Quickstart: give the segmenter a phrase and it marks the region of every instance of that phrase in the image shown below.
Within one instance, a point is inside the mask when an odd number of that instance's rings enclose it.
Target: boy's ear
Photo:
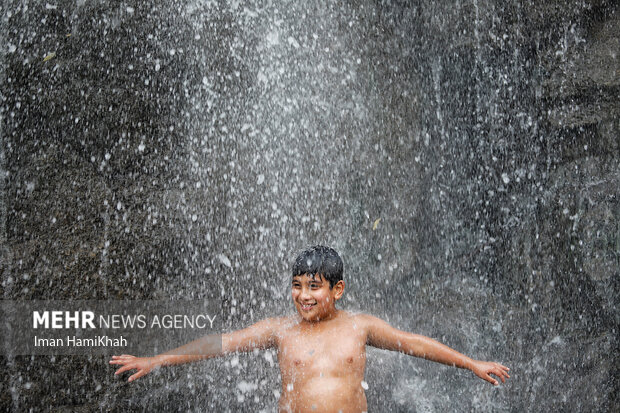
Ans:
[[[343,295],[345,286],[345,283],[342,279],[335,284],[333,288],[334,292],[334,299],[336,300],[340,299]]]

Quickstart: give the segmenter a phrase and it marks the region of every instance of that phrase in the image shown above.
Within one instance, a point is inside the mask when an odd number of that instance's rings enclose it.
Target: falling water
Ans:
[[[613,410],[618,408],[618,284],[620,263],[619,140],[618,8],[612,1],[510,2],[487,0],[395,4],[391,2],[141,1],[92,0],[35,2],[7,0],[2,6],[1,194],[3,299],[163,299],[221,297],[225,329],[241,328],[263,318],[291,313],[289,289],[291,260],[302,248],[319,243],[335,247],[345,260],[346,293],[341,308],[372,313],[405,330],[431,336],[475,358],[498,360],[512,367],[512,380],[496,389],[467,372],[370,348],[366,376],[369,411]],[[166,369],[129,385],[114,377],[106,358],[77,356],[2,357],[2,410],[86,411],[135,409],[193,411],[275,411],[280,390],[276,353],[268,351]]]

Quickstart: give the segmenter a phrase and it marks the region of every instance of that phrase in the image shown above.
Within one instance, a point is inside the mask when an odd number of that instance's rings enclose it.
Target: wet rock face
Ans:
[[[620,239],[619,88],[620,12],[614,2],[546,1],[510,5],[497,1],[468,1],[445,5],[427,1],[413,5],[293,3],[289,4],[186,2],[57,1],[34,5],[13,0],[2,9],[2,124],[0,217],[2,221],[2,292],[5,299],[98,299],[203,297],[208,291],[225,291],[223,316],[229,328],[238,328],[264,317],[288,312],[288,268],[298,250],[316,243],[333,245],[344,257],[347,286],[343,307],[379,314],[401,328],[435,337],[473,357],[499,359],[512,367],[514,380],[498,392],[465,374],[401,356],[370,350],[367,374],[369,407],[376,411],[555,410],[559,407],[584,411],[614,410],[617,405]],[[275,407],[278,378],[271,356],[175,368],[145,379],[145,386],[122,386],[102,357],[2,358],[1,410],[51,409],[88,411],[91,406],[114,410],[146,406],[157,409],[261,410]]]

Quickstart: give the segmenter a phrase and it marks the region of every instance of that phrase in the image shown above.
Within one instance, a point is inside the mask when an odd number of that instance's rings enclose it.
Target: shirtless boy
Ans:
[[[457,367],[471,370],[477,376],[495,385],[500,383],[489,374],[495,375],[504,383],[510,369],[498,363],[474,360],[430,338],[398,330],[379,318],[368,315],[350,313],[336,308],[335,303],[343,296],[345,284],[342,278],[343,263],[336,251],[328,247],[316,246],[301,253],[293,264],[292,299],[298,314],[290,317],[266,319],[247,328],[222,335],[222,347],[210,345],[208,339],[200,339],[166,353],[152,357],[138,358],[130,355],[114,356],[110,363],[123,366],[116,371],[117,375],[130,370],[137,370],[128,380],[134,380],[161,366],[180,364],[237,352],[249,352],[255,349],[277,348],[282,381],[282,395],[278,405],[281,412],[362,412],[368,410],[363,386],[366,356],[366,345],[391,350]]]

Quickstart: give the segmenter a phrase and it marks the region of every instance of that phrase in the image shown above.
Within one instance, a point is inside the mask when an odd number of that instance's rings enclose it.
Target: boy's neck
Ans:
[[[332,311],[325,316],[319,319],[311,320],[307,320],[301,317],[300,324],[308,325],[311,326],[319,324],[319,323],[332,320],[336,318],[340,315],[341,310],[335,309],[334,307],[334,311]]]

